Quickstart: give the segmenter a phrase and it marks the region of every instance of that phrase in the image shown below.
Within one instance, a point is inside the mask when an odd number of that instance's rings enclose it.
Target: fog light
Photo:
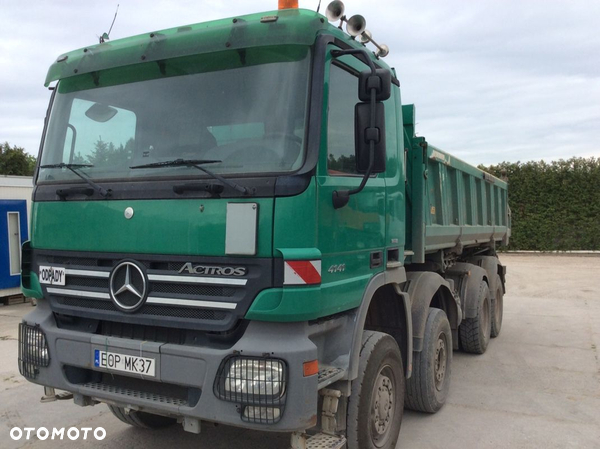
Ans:
[[[22,323],[19,324],[19,354],[18,356],[20,373],[27,378],[36,378],[38,373],[38,367],[48,367],[50,359],[46,338],[44,334],[38,327],[32,326]]]
[[[255,422],[269,424],[278,422],[281,416],[281,411],[279,408],[269,407],[264,407],[248,406],[244,408],[243,419],[244,421]]]

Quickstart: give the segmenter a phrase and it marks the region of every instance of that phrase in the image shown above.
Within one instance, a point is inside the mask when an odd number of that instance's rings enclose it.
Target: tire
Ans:
[[[170,418],[159,415],[132,410],[126,413],[124,408],[108,405],[108,407],[115,417],[127,424],[138,428],[151,429],[156,429],[168,427],[175,424],[177,422],[175,418]]]
[[[389,335],[384,333],[371,331],[364,331],[360,356],[358,377],[352,383],[352,393],[348,400],[347,421],[347,449],[394,449],[398,439],[403,414],[405,390],[405,377],[401,355],[397,342]]]
[[[467,353],[482,354],[486,351],[491,335],[491,300],[488,286],[486,282],[482,281],[480,286],[478,299],[477,316],[473,318],[468,318],[464,319],[459,327],[459,331],[462,349]]]
[[[418,411],[430,413],[435,413],[445,404],[449,389],[451,377],[451,370],[453,353],[452,332],[448,319],[444,311],[430,307],[426,323],[422,351],[413,353],[413,370],[412,375],[406,382],[406,407]]]
[[[501,279],[499,275],[496,275],[496,291],[494,297],[492,301],[491,314],[491,338],[496,338],[500,333],[502,324],[503,316],[503,301],[504,291]]]

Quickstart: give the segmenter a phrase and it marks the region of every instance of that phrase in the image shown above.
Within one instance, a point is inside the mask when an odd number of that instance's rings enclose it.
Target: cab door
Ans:
[[[323,130],[319,163],[317,169],[318,209],[318,247],[322,254],[322,293],[328,302],[339,305],[340,310],[358,306],[367,283],[374,274],[385,269],[386,229],[386,178],[389,173],[382,173],[372,176],[360,193],[350,196],[349,204],[339,209],[333,209],[332,196],[335,190],[353,189],[359,186],[363,176],[356,171],[355,151],[354,113],[358,98],[358,74],[369,67],[353,56],[345,56],[335,59],[331,58],[331,50],[338,47],[330,46],[326,60],[324,99]],[[386,116],[395,117],[395,101],[393,97],[385,102]],[[396,144],[396,128],[392,122],[391,130],[386,130],[386,136],[391,136],[388,146]]]

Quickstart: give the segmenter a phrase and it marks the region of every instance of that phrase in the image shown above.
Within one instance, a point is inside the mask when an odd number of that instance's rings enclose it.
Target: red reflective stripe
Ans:
[[[306,284],[319,284],[321,281],[321,275],[315,268],[310,261],[287,261],[286,263],[291,267]]]

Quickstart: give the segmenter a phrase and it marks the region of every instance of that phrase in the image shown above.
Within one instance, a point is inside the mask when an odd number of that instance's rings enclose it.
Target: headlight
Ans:
[[[235,359],[230,365],[225,380],[224,387],[225,393],[259,396],[281,396],[283,392],[282,386],[284,369],[282,361],[267,359]]]
[[[215,381],[214,392],[216,396],[223,400],[238,403],[242,405],[240,409],[242,419],[246,421],[266,423],[273,423],[279,421],[285,405],[287,374],[287,366],[283,360],[271,358],[251,357],[242,357],[234,356],[224,360],[221,365]]]
[[[27,378],[33,379],[38,375],[38,367],[47,367],[50,362],[48,347],[44,333],[38,327],[32,326],[22,323],[19,324],[19,365],[20,373]]]
[[[49,359],[48,354],[48,348],[46,342],[45,336],[39,331],[36,332],[32,332],[27,335],[27,339],[25,344],[27,349],[27,356],[28,360],[37,362],[37,364],[44,366]]]

